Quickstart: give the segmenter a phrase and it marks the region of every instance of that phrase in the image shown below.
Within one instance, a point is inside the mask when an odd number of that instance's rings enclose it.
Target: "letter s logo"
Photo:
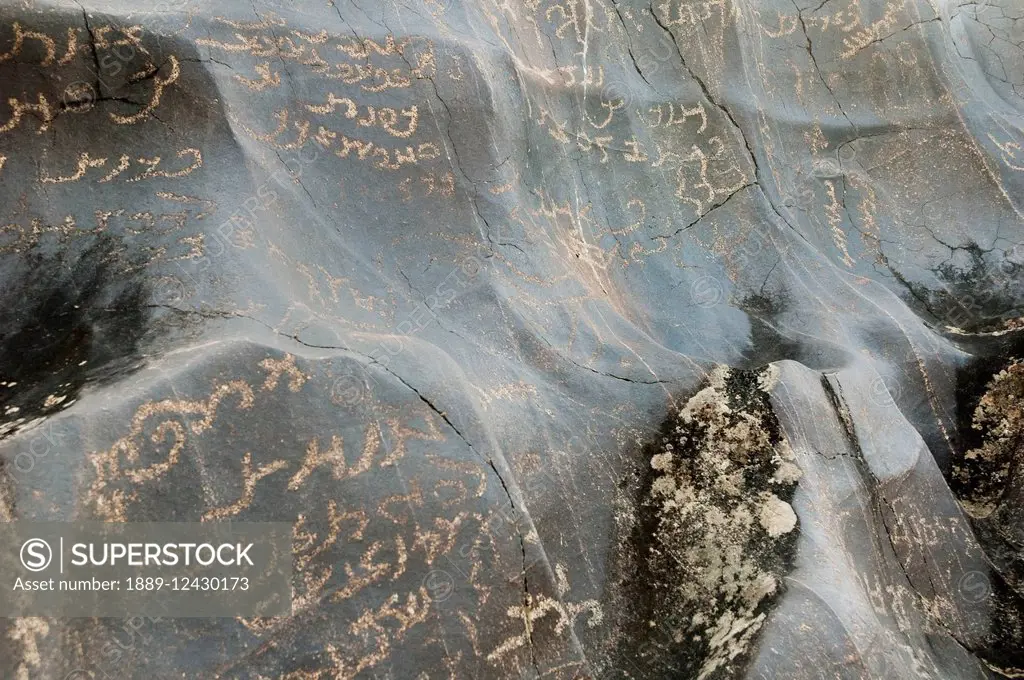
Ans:
[[[30,571],[34,572],[38,572],[47,568],[52,560],[52,551],[48,543],[42,539],[34,538],[26,541],[21,548],[20,555],[21,561],[24,567]]]

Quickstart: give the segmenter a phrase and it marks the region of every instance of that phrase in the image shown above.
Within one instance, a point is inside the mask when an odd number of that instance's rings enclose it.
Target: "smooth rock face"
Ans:
[[[990,379],[1024,351],[1024,2],[869,1],[639,2],[605,0],[214,3],[5,1],[0,11],[0,514],[5,520],[284,521],[296,525],[293,616],[281,619],[82,620],[10,619],[0,640],[0,676],[15,678],[587,678],[1014,678],[1024,671],[1022,515],[1006,500],[1022,498],[1018,434],[971,430]],[[971,457],[987,440],[999,448],[999,483],[973,480]],[[1003,502],[993,519],[965,513],[949,481],[966,502]],[[998,423],[1020,421],[1003,397]]]

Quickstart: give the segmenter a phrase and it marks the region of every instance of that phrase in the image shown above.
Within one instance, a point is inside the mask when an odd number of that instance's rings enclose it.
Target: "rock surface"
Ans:
[[[293,615],[289,618],[147,620],[126,643],[124,620],[10,619],[0,642],[3,678],[277,678],[987,678],[1024,674],[1024,555],[1018,381],[993,378],[1024,354],[1024,5],[1018,0],[973,2],[890,0],[657,0],[227,2],[5,0],[0,10],[0,514],[5,520],[284,521],[296,525]]]

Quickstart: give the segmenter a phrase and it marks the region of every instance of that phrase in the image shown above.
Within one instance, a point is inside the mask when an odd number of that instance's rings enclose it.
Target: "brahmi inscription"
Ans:
[[[454,679],[605,680],[863,677],[908,680],[1024,675],[1020,489],[1008,380],[994,383],[994,398],[966,406],[1024,346],[1024,135],[1024,22],[1019,1],[739,0],[219,0],[0,0],[0,521],[284,523],[279,551],[258,535],[24,533],[8,545],[0,585],[9,613],[0,632],[0,678]],[[289,589],[271,587],[274,557],[291,565]]]

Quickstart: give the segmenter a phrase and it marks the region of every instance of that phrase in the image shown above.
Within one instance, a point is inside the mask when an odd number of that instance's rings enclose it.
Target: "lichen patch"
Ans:
[[[988,518],[1001,507],[1010,479],[1024,471],[1024,362],[1014,362],[994,376],[974,411],[972,427],[985,435],[981,446],[968,450],[953,468],[954,485],[965,510],[976,519]]]
[[[797,519],[795,512],[790,504],[769,493],[761,506],[758,517],[761,525],[770,536],[775,538],[791,531],[796,527]]]
[[[738,677],[767,616],[768,607],[780,591],[794,553],[799,519],[789,502],[801,474],[792,450],[781,433],[765,388],[773,385],[778,377],[768,369],[756,373],[721,367],[712,372],[706,385],[684,404],[649,457],[649,478],[639,502],[640,518],[631,540],[639,558],[641,572],[633,586],[647,609],[636,612],[637,621],[673,621],[670,638],[677,648],[668,652],[676,663],[681,659],[686,676],[700,679]]]

